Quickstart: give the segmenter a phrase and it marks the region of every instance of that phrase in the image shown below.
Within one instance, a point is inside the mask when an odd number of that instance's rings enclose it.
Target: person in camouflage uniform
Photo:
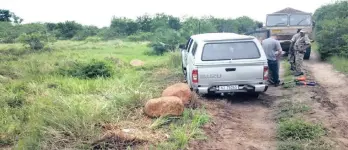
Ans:
[[[302,67],[304,54],[306,51],[306,50],[310,44],[310,40],[308,36],[306,35],[304,30],[301,30],[299,35],[300,36],[296,37],[294,45],[295,59],[295,69],[296,71],[295,76],[299,76],[304,74],[303,73]]]
[[[291,43],[289,49],[289,53],[288,57],[289,55],[288,59],[290,64],[291,65],[290,70],[295,71],[295,56],[294,47],[293,49],[294,44],[296,41],[296,40],[300,35],[300,33],[298,33],[302,30],[300,29],[298,29],[296,34],[294,35],[293,36],[291,40]]]

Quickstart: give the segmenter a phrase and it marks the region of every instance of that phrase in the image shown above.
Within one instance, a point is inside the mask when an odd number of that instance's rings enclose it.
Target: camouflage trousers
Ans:
[[[295,52],[289,52],[288,59],[290,64],[292,68],[295,67]]]
[[[295,68],[297,73],[298,71],[298,73],[303,71],[303,62],[304,52],[301,53],[300,51],[296,51],[295,60]]]

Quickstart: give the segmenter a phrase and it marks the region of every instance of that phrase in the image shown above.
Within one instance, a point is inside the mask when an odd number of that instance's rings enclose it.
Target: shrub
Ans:
[[[173,51],[177,48],[178,44],[182,41],[182,38],[179,32],[172,29],[165,29],[161,28],[161,29],[156,30],[155,37],[157,38],[153,41],[157,42],[161,42],[165,44],[166,49]]]
[[[155,54],[158,55],[162,55],[166,52],[168,51],[168,50],[165,44],[161,42],[153,42],[155,43],[151,43],[150,46],[151,47],[152,47]]]
[[[315,38],[318,43],[318,50],[321,56],[321,59],[325,60],[332,56],[338,55],[348,57],[348,40],[347,36],[348,26],[348,20],[346,17],[348,14],[348,1],[338,1],[338,2],[331,4],[323,6],[316,10],[313,16],[316,22],[315,31]]]
[[[92,60],[92,61],[88,63],[84,63],[78,62],[80,63],[74,63],[74,65],[67,68],[61,68],[60,71],[61,74],[75,77],[83,79],[89,79],[101,77],[105,78],[107,77],[111,77],[113,74],[113,67],[108,63],[104,61],[102,61]]]
[[[19,35],[21,36],[17,39],[26,46],[27,46],[32,50],[38,50],[43,49],[46,44],[50,42],[54,42],[55,39],[51,36],[46,34],[38,33],[40,32],[36,32],[34,33],[26,34],[26,33]]]
[[[179,32],[172,29],[164,29],[163,28],[156,30],[156,31],[153,42],[148,46],[152,47],[156,55],[163,55],[165,52],[170,51],[174,51],[178,45],[182,40],[182,38]]]
[[[346,34],[348,30],[348,19],[338,19],[334,20],[325,20],[320,23],[321,30],[316,32],[316,39],[318,43],[318,50],[322,59],[325,60],[330,57],[333,56],[337,55],[341,56],[348,57],[348,40],[347,36],[348,34]]]

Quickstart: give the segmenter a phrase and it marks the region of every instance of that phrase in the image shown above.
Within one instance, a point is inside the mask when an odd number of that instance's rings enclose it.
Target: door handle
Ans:
[[[236,71],[236,68],[225,68],[225,71],[229,72],[230,71]]]

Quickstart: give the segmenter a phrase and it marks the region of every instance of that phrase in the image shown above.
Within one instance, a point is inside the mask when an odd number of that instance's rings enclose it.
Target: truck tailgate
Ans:
[[[201,85],[220,85],[237,84],[241,84],[256,83],[262,81],[263,81],[264,73],[264,66],[267,65],[263,62],[249,62],[251,63],[247,63],[225,64],[221,64],[203,65],[199,65],[197,66],[198,72],[198,84]]]

